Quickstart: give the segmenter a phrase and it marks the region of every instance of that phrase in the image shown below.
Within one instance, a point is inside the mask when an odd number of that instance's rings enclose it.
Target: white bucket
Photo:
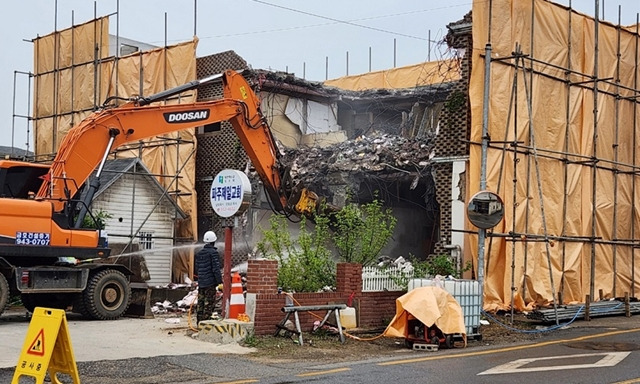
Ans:
[[[340,310],[340,320],[342,327],[346,328],[347,329],[352,329],[357,327],[356,313],[355,308],[351,307],[347,307],[346,309]]]

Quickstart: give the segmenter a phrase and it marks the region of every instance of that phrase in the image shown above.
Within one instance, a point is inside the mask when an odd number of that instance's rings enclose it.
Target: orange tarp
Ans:
[[[505,201],[505,219],[493,230],[498,233],[516,232],[515,242],[503,237],[491,237],[485,244],[485,310],[510,308],[512,285],[515,290],[516,310],[549,305],[562,293],[563,303],[584,302],[586,295],[602,291],[604,298],[621,297],[626,291],[635,296],[632,283],[640,273],[640,263],[633,262],[636,251],[633,238],[640,228],[640,190],[637,186],[635,164],[640,164],[640,152],[634,148],[634,143],[640,143],[640,132],[637,128],[640,112],[635,103],[635,80],[639,75],[636,27],[618,30],[614,24],[598,23],[592,18],[548,1],[473,0],[473,44],[470,86],[471,120],[471,141],[480,144],[482,139],[485,68],[485,45],[490,41],[492,47],[488,105],[488,136],[495,141],[518,142],[520,152],[515,156],[511,146],[495,142],[488,150],[486,168],[487,189],[497,192]],[[481,145],[471,145],[467,199],[477,192],[481,175]],[[512,55],[518,45],[527,57],[523,62],[528,70],[516,69]],[[534,241],[531,235],[548,236],[550,241]],[[602,80],[594,92],[593,76]],[[473,260],[478,247],[472,245]]]
[[[195,80],[196,40],[117,58],[109,57],[109,21],[107,16],[93,21],[37,38],[34,44],[35,91],[34,98],[34,108],[35,154],[40,157],[54,154],[67,132],[110,96],[130,97],[141,94],[147,96]],[[189,191],[193,194],[183,194],[177,197],[177,204],[190,216],[191,224],[182,227],[179,237],[195,237],[197,218],[195,191],[195,135],[192,130],[163,135],[163,138],[181,138],[183,142],[179,146],[170,141],[165,141],[168,145],[147,146],[140,152],[136,149],[128,153],[120,153],[119,156],[139,156],[152,173],[169,177],[159,177],[159,182],[169,190]],[[196,91],[181,96],[179,102],[195,102]],[[94,61],[95,51],[98,56],[99,62]]]
[[[458,60],[445,60],[441,61],[426,62],[408,66],[379,71],[371,72],[359,75],[347,76],[335,79],[325,81],[324,85],[355,91],[371,89],[400,89],[411,88],[430,85],[459,80],[460,76]]]
[[[109,17],[104,17],[41,37],[34,40],[34,65],[35,71],[34,90],[34,120],[35,154],[40,159],[50,158],[57,150],[67,132],[112,95],[126,98],[142,94],[146,96],[193,81],[196,76],[196,53],[197,39],[174,45],[144,52],[139,52],[116,59],[109,54]],[[178,205],[189,216],[187,221],[176,223],[176,236],[197,239],[197,200],[195,192],[195,132],[190,130],[163,135],[161,141],[154,137],[146,142],[156,141],[155,145],[144,145],[142,150],[135,149],[118,153],[119,158],[139,156],[153,175],[165,175],[157,179],[168,191],[182,191],[176,199]],[[174,263],[174,276],[182,276],[187,270],[189,255],[182,254],[179,262]],[[171,103],[196,101],[196,90],[183,94]],[[180,144],[175,140],[164,140],[181,138]]]
[[[389,337],[393,337],[406,338],[409,333],[408,326],[409,316],[413,316],[428,328],[435,324],[445,335],[450,335],[461,334],[466,338],[466,331],[462,309],[460,305],[452,295],[442,288],[433,286],[427,286],[414,289],[396,299],[396,314],[382,335]]]

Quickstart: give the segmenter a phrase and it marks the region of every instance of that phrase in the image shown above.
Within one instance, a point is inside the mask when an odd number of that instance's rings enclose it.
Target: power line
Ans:
[[[399,36],[426,41],[427,39],[415,36],[400,33],[377,28],[355,23],[349,21],[337,19],[321,15],[286,7],[280,5],[274,4],[259,0],[251,0],[253,1],[262,4],[290,11],[324,19],[339,23],[358,27],[376,31]]]

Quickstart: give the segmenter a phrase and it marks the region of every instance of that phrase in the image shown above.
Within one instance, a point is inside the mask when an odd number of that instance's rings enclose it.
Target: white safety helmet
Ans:
[[[212,231],[208,231],[204,234],[203,239],[203,241],[206,243],[212,243],[216,241],[217,239],[217,238],[216,234]]]

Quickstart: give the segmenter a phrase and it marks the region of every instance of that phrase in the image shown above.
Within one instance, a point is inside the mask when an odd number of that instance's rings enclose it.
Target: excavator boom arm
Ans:
[[[244,78],[234,71],[226,71],[222,76],[225,98],[217,100],[187,104],[165,105],[140,105],[148,103],[132,101],[121,106],[96,112],[70,130],[63,140],[46,178],[37,194],[36,198],[53,200],[55,212],[62,210],[65,200],[73,196],[106,155],[110,151],[122,145],[160,135],[224,121],[230,121],[244,148],[262,180],[274,205],[274,209],[282,211],[287,209],[288,196],[282,185],[282,176],[279,164],[279,154],[269,128],[261,113],[259,100]],[[169,90],[162,93],[169,95],[176,94]],[[180,90],[192,89],[184,86]],[[194,81],[193,86],[199,85]]]

